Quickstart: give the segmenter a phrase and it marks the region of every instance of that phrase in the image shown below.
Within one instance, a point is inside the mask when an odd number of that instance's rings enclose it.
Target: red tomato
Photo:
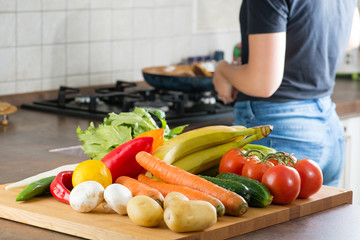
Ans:
[[[294,166],[294,162],[295,164],[297,160],[295,156],[291,154],[284,152],[278,152],[274,155],[276,155],[275,157],[272,153],[272,155],[268,156],[267,161],[269,161],[273,163],[275,165],[279,165],[279,160],[281,161],[282,163],[288,166]],[[279,158],[279,159],[280,160],[276,159]]]
[[[234,173],[240,175],[241,175],[242,169],[244,165],[248,160],[248,158],[243,155],[245,151],[236,148],[227,152],[222,158],[220,162],[219,169],[219,173],[228,172]]]
[[[323,177],[322,172],[319,166],[315,161],[308,159],[303,159],[299,161],[295,164],[295,168],[298,172],[300,176],[301,180],[301,187],[300,192],[298,198],[307,198],[319,191],[323,183]]]
[[[293,167],[297,161],[297,159],[294,155],[287,153],[284,154],[286,155],[291,159],[285,159],[287,160],[287,164],[288,166],[292,166]]]
[[[301,185],[299,173],[295,169],[295,168],[283,165],[278,165],[268,169],[264,174],[261,181],[269,190],[273,198],[273,203],[278,204],[288,204],[296,199],[300,191],[300,185]]]
[[[254,159],[250,159],[247,163],[246,162],[242,170],[242,176],[244,176],[258,181],[261,182],[263,174],[271,167],[272,167],[275,165],[271,162],[262,162],[258,160]]]
[[[275,166],[279,164],[277,159],[275,158],[271,158],[266,161],[273,163],[274,167]]]

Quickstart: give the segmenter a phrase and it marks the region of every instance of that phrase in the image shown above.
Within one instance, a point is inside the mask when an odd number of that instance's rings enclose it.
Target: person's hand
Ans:
[[[222,71],[224,71],[224,67],[228,65],[229,64],[225,61],[220,61],[217,65],[213,78],[213,84],[218,95],[221,100],[226,104],[234,101],[236,96],[237,92],[236,90],[228,80],[222,75]]]

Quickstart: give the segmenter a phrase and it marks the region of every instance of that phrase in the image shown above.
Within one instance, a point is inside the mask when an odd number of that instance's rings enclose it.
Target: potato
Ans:
[[[172,204],[165,209],[164,214],[164,220],[169,229],[176,232],[186,232],[199,231],[203,230],[212,226],[216,223],[217,219],[217,215],[215,207],[207,201],[197,200],[190,200],[188,201],[180,201],[176,204]]]
[[[130,199],[127,204],[127,212],[129,217],[131,221],[138,225],[146,227],[155,227],[159,225],[162,221],[163,219],[163,210],[159,204],[158,202],[157,202],[153,199],[147,196],[143,195],[139,195]]]
[[[172,204],[175,204],[179,202],[180,201],[187,201],[189,200],[186,196],[181,193],[177,192],[169,192],[171,193],[167,194],[164,200],[163,207],[164,205],[164,209],[165,209]]]

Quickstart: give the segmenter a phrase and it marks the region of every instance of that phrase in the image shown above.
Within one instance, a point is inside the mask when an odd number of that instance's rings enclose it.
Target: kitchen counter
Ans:
[[[59,166],[84,161],[86,157],[51,152],[47,150],[77,145],[81,144],[77,140],[76,128],[80,126],[83,130],[87,128],[91,120],[54,114],[18,109],[20,110],[9,117],[9,125],[0,127],[0,184],[12,182]],[[360,234],[360,207],[353,205],[344,205],[319,213],[273,226],[240,236],[233,239],[268,239],[269,237],[277,239],[357,239]],[[1,239],[79,239],[75,237],[6,220],[0,218],[0,233]],[[333,99],[337,105],[337,111],[341,117],[360,113],[360,91],[359,82],[346,79],[337,81],[334,93]],[[188,129],[206,125],[214,124],[213,122],[192,123]],[[225,119],[217,124],[231,124],[231,119]],[[1,96],[0,101],[10,101]]]
[[[340,117],[346,117],[350,115],[356,115],[360,114],[360,81],[358,80],[354,81],[349,79],[338,79],[337,78],[336,83],[332,97],[332,99],[336,104],[336,110]]]

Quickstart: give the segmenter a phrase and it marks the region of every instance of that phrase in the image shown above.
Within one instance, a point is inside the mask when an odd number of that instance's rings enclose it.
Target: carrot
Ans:
[[[121,184],[127,188],[129,189],[133,196],[141,195],[145,195],[153,199],[158,202],[161,206],[163,205],[164,197],[159,191],[143,183],[142,183],[135,179],[127,176],[121,176],[117,178],[115,182]]]
[[[158,190],[165,197],[171,192],[177,192],[181,193],[186,196],[189,200],[202,200],[206,201],[210,203],[216,208],[217,216],[219,217],[223,216],[225,212],[225,208],[221,201],[218,199],[205,193],[188,187],[171,184],[152,179],[142,174],[138,175],[138,181],[139,181],[149,186]]]
[[[225,207],[225,213],[229,215],[239,216],[247,212],[248,206],[247,202],[239,195],[234,192],[230,191],[219,186],[198,176],[188,172],[180,168],[170,165],[154,156],[146,152],[142,151],[136,155],[136,160],[140,165],[159,179],[167,183],[184,186],[197,190],[204,192],[218,199],[222,202]]]

